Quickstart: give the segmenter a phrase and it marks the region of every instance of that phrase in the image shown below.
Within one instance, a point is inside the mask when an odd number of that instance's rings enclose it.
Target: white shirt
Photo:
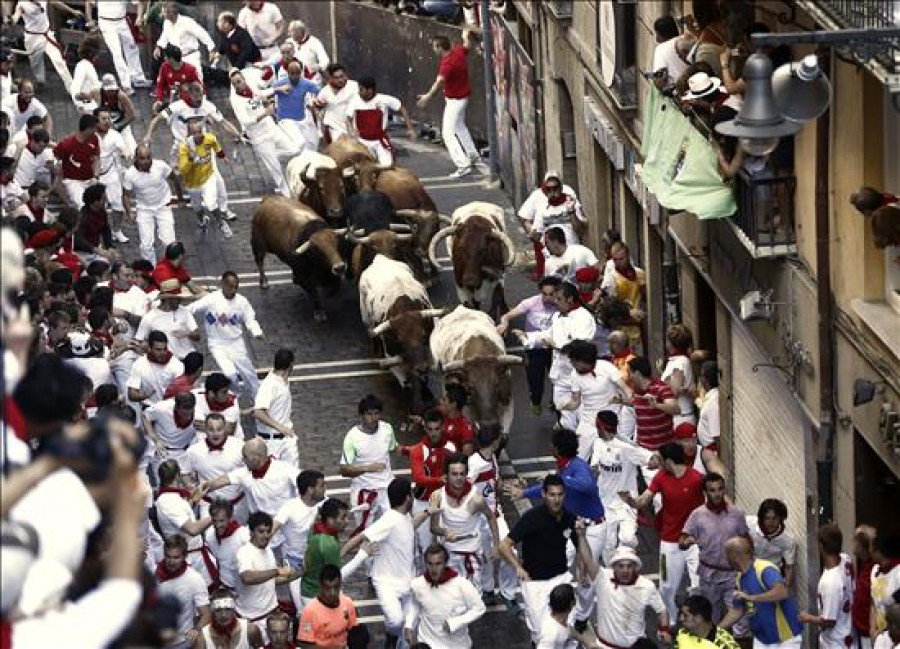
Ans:
[[[593,266],[597,264],[598,260],[592,250],[580,244],[568,244],[563,254],[559,256],[547,255],[545,263],[545,275],[556,275],[568,281],[574,281],[576,271],[582,268]]]
[[[406,628],[414,628],[418,623],[418,640],[427,644],[433,649],[467,649],[473,646],[467,626],[483,616],[486,609],[478,589],[465,578],[457,576],[434,588],[422,575],[412,580],[410,587],[412,595],[407,619]],[[450,629],[449,633],[444,628],[445,620]]]
[[[572,372],[573,367],[567,355],[559,351],[569,343],[575,340],[593,340],[596,332],[597,323],[593,314],[583,307],[579,307],[565,314],[558,312],[551,315],[550,326],[547,331],[528,334],[529,339],[526,344],[530,347],[536,343],[547,339],[553,344],[552,361],[551,368],[548,375],[552,382],[567,381]]]
[[[321,41],[316,37],[308,34],[306,39],[302,44],[293,39],[287,39],[294,44],[296,56],[303,64],[306,69],[313,73],[311,80],[319,86],[323,86],[323,78],[322,73],[329,64],[330,59]]]
[[[645,634],[645,611],[648,606],[658,614],[665,610],[665,606],[655,584],[645,577],[639,576],[635,584],[630,586],[617,586],[610,582],[613,578],[613,569],[600,568],[594,583],[594,588],[597,598],[597,635],[619,646],[630,646]]]
[[[100,140],[100,179],[107,183],[111,178],[120,183],[124,169],[124,159],[130,157],[131,153],[121,133],[114,128],[110,128],[105,134],[97,133]],[[111,187],[107,186],[108,192]]]
[[[208,592],[203,577],[195,570],[188,566],[185,572],[177,578],[168,580],[158,584],[157,593],[158,597],[173,596],[181,603],[178,619],[178,635],[173,644],[185,641],[185,635],[193,626],[198,607],[209,606]]]
[[[248,98],[237,94],[232,87],[230,101],[234,114],[247,136],[253,141],[258,141],[268,137],[277,136],[280,132],[271,116],[267,115],[263,99],[273,96],[274,91],[270,89],[261,90],[253,87],[249,80],[246,80],[254,95]]]
[[[152,422],[157,435],[165,448],[182,450],[194,443],[197,436],[193,418],[187,428],[180,428],[176,425],[174,417],[175,399],[171,398],[152,405],[144,411],[144,416]],[[181,467],[183,474],[185,469]]]
[[[682,372],[683,376],[683,387],[689,389],[695,384],[692,366],[689,357],[685,355],[675,355],[669,357],[660,378],[666,383],[676,370]],[[683,418],[693,417],[693,412],[694,402],[692,398],[689,394],[679,394],[677,398],[680,410],[680,416]]]
[[[571,637],[568,626],[560,624],[550,613],[548,608],[542,623],[536,649],[575,649],[578,645],[576,641]]]
[[[489,459],[485,459],[481,453],[477,451],[468,458],[468,480],[473,483],[473,488],[479,492],[492,510],[497,512],[497,479],[499,475],[499,468],[496,458],[492,455]]]
[[[186,538],[189,551],[202,548],[203,542],[201,535],[190,535],[182,529],[185,524],[196,519],[191,504],[180,495],[175,493],[164,492],[158,496],[155,503],[161,535],[166,538],[174,534],[178,534]]]
[[[43,33],[48,31],[50,27],[48,11],[48,0],[20,1],[17,4],[14,13],[23,16],[25,31]]]
[[[260,478],[255,478],[247,467],[243,466],[227,473],[230,483],[240,485],[247,495],[250,512],[262,511],[272,514],[278,512],[281,506],[297,496],[296,479],[299,472],[297,468],[276,459],[271,459],[271,463],[265,475]]]
[[[343,88],[337,91],[327,84],[318,92],[317,99],[325,103],[322,114],[323,124],[341,132],[346,132],[349,114],[348,107],[353,97],[358,97],[359,89],[357,82],[349,79]]]
[[[402,514],[392,509],[386,512],[363,532],[369,542],[378,543],[379,551],[373,558],[370,575],[373,582],[387,583],[398,591],[407,591],[415,575],[414,559],[415,553],[415,532],[410,514]]]
[[[198,441],[188,448],[187,452],[179,462],[181,466],[182,473],[196,472],[198,479],[202,481],[211,479],[239,468],[243,466],[242,448],[243,444],[237,436],[231,435],[226,438],[224,445],[221,450],[211,451],[205,439]],[[225,485],[208,496],[210,500],[217,498],[233,500],[242,493],[241,487],[237,485]]]
[[[0,74],[0,96],[5,97],[10,96],[13,92],[13,88],[11,72],[6,74]]]
[[[219,571],[219,576],[222,583],[231,589],[236,589],[240,580],[237,559],[237,553],[239,549],[250,542],[250,532],[246,526],[241,526],[232,534],[219,541],[213,527],[208,528],[203,535],[211,553],[215,556]]]
[[[209,344],[232,343],[243,339],[244,327],[248,330],[250,334],[256,337],[262,336],[263,332],[256,318],[254,309],[247,298],[237,293],[232,299],[226,299],[221,290],[217,290],[188,305],[187,309],[193,314],[204,314],[202,319]]]
[[[159,330],[166,334],[170,351],[179,359],[183,359],[187,354],[196,350],[194,343],[189,337],[176,335],[180,333],[192,333],[198,330],[198,326],[191,312],[181,304],[173,311],[164,311],[158,306],[154,307],[142,317],[134,338],[139,341],[146,341],[153,330]]]
[[[578,410],[579,424],[596,430],[596,417],[598,412],[605,409],[613,410],[618,414],[620,405],[611,403],[614,396],[618,395],[624,397],[627,393],[620,371],[611,362],[601,359],[596,362],[593,373],[581,374],[574,370],[570,373],[569,381],[573,393],[580,393],[581,399]]]
[[[33,116],[38,116],[44,119],[48,113],[43,103],[35,97],[32,98],[24,112],[19,112],[18,101],[18,92],[5,97],[2,104],[2,110],[7,113],[10,119],[9,131],[12,136],[25,129],[28,119]]]
[[[65,359],[65,363],[76,368],[88,377],[91,381],[94,388],[95,389],[101,385],[115,383],[111,373],[110,365],[108,360],[101,356],[96,357],[82,358],[76,357]]]
[[[319,507],[316,505],[309,507],[298,497],[283,504],[274,516],[274,520],[280,523],[284,539],[283,552],[291,557],[301,559],[305,556],[308,543],[309,532],[319,511]]]
[[[72,76],[72,83],[70,87],[70,93],[76,104],[91,104],[96,105],[93,99],[83,100],[77,98],[77,95],[83,93],[91,93],[95,90],[100,90],[101,85],[98,73],[94,65],[90,60],[82,59],[75,66]]]
[[[292,399],[288,382],[282,377],[272,371],[263,379],[257,392],[254,405],[254,409],[266,409],[270,417],[282,425],[292,427],[291,417],[292,413]],[[258,432],[272,435],[279,433],[258,419],[256,423]]]
[[[652,456],[652,452],[639,446],[630,444],[614,436],[610,441],[599,438],[594,441],[590,465],[598,470],[597,484],[599,493],[604,506],[608,508],[615,505],[627,506],[618,495],[618,491],[628,491],[637,496],[637,472],[639,467],[646,466]]]
[[[275,45],[283,30],[279,28],[278,23],[283,23],[283,15],[275,2],[265,2],[259,11],[254,11],[247,7],[242,8],[239,12],[237,18],[237,24],[248,31],[253,41],[261,50]]]
[[[202,118],[205,129],[208,125],[210,120],[219,123],[225,120],[220,110],[204,96],[199,106],[192,106],[182,99],[170,104],[161,112],[170,126],[174,142],[180,142],[188,136],[187,125],[189,121]]]
[[[766,537],[759,526],[757,516],[753,515],[747,515],[746,520],[753,544],[756,557],[773,563],[776,567],[780,567],[783,562],[788,565],[795,565],[796,544],[790,532],[785,529],[779,534],[773,537]]]
[[[719,388],[713,388],[707,392],[700,410],[697,428],[698,436],[698,441],[702,448],[719,441],[720,432]]]
[[[154,212],[166,208],[171,198],[171,193],[167,179],[172,171],[171,167],[162,160],[154,159],[149,170],[145,172],[140,171],[134,166],[128,168],[124,175],[122,185],[124,190],[133,192],[137,209]]]
[[[127,388],[136,388],[139,392],[151,394],[145,402],[151,405],[160,401],[168,385],[178,376],[184,372],[184,367],[180,360],[174,355],[165,366],[150,362],[146,356],[139,357],[134,363],[127,384]]]
[[[26,188],[30,187],[36,180],[40,179],[49,180],[51,175],[50,167],[54,164],[54,156],[50,147],[45,148],[40,154],[36,155],[26,146],[22,151],[15,167],[14,182],[21,187]]]
[[[370,434],[360,429],[358,425],[351,428],[345,436],[340,464],[352,466],[362,464],[383,463],[386,467],[378,472],[367,472],[351,479],[351,491],[361,489],[386,489],[393,478],[390,454],[398,445],[393,428],[389,423],[379,421],[378,428],[375,433]]]
[[[653,57],[652,72],[657,72],[663,68],[667,68],[667,76],[673,80],[677,80],[687,68],[688,64],[681,58],[676,49],[676,44],[679,37],[675,37],[657,45],[654,50]]]
[[[355,117],[357,111],[377,110],[381,112],[382,122],[382,130],[386,130],[390,113],[392,111],[397,112],[401,107],[401,101],[395,97],[389,95],[378,93],[371,99],[367,101],[363,100],[358,94],[349,101],[347,107],[347,113],[354,121],[354,126],[356,126]]]
[[[236,608],[239,615],[249,620],[253,620],[267,614],[277,607],[276,584],[274,578],[259,584],[247,585],[238,576],[237,583],[237,593]],[[277,565],[273,550],[268,547],[261,549],[249,542],[238,550],[236,555],[238,574],[247,571],[259,571],[276,569]]]
[[[888,631],[885,631],[878,635],[875,640],[873,645],[873,649],[893,649],[898,646],[900,646],[900,643],[894,643],[889,634]],[[14,638],[17,642],[18,636],[14,634]]]
[[[852,644],[853,633],[851,615],[851,605],[854,590],[853,565],[852,559],[846,554],[841,553],[839,564],[832,568],[823,570],[817,589],[819,616],[824,619],[834,621],[834,626],[821,631],[819,635],[819,641],[821,649],[845,649]]]
[[[560,227],[566,232],[566,240],[568,244],[575,244],[580,243],[571,225],[571,215],[575,216],[580,222],[586,222],[586,217],[583,212],[582,207],[573,189],[567,185],[562,185],[562,193],[566,196],[566,200],[563,204],[556,206],[551,206],[545,193],[541,188],[534,190],[520,208],[518,214],[521,218],[532,222],[532,228],[539,233],[543,233],[550,227]]]
[[[174,23],[165,19],[161,34],[157,42],[157,46],[162,49],[170,43],[180,47],[183,58],[199,51],[201,42],[210,53],[216,50],[215,44],[208,32],[191,17],[184,15],[179,15]]]

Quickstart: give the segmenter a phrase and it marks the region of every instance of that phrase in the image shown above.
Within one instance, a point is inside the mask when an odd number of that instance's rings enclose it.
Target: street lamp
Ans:
[[[818,63],[818,57],[814,54],[808,54],[800,63],[787,63],[775,70],[772,80],[773,92],[777,108],[787,119],[801,123],[818,118],[826,111],[831,102],[832,92],[831,83],[821,70]]]

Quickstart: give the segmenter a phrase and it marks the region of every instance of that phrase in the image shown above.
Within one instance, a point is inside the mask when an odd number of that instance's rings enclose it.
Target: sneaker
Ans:
[[[465,167],[467,168],[458,169],[451,173],[446,176],[450,179],[458,179],[466,176],[472,173],[472,167]]]
[[[197,216],[198,221],[198,227],[204,229],[208,227],[209,221],[209,216],[204,213]]]
[[[481,174],[486,175],[490,173],[490,168],[484,161],[480,160],[474,160],[472,166],[477,172]]]
[[[493,592],[486,591],[482,593],[482,599],[483,603],[487,606],[493,606],[499,603],[497,595]]]
[[[220,229],[225,239],[229,239],[233,236],[233,232],[231,228],[225,221],[220,221]]]
[[[115,242],[124,244],[129,242],[129,240],[125,234],[121,230],[117,230],[112,232],[112,237]]]
[[[226,210],[223,216],[224,220],[229,221],[233,221],[237,219],[237,214],[233,212],[233,211],[229,209],[230,210]]]

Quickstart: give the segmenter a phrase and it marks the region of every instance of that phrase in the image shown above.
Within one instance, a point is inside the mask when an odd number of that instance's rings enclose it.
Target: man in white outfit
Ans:
[[[290,195],[279,158],[296,155],[300,152],[296,143],[273,119],[276,109],[273,97],[274,91],[270,89],[264,90],[251,88],[241,71],[233,68],[229,74],[232,87],[230,98],[232,108],[256,155],[275,186],[278,193],[284,196]]]
[[[178,4],[170,1],[164,4],[164,25],[154,51],[154,58],[160,59],[167,44],[172,44],[181,49],[182,60],[194,66],[201,81],[203,80],[202,63],[200,45],[205,46],[208,52],[214,52],[216,48],[213,40],[207,31],[191,17],[180,15]]]
[[[19,0],[11,18],[11,23],[16,24],[20,19],[24,19],[24,45],[29,57],[35,80],[41,85],[46,83],[44,55],[48,56],[67,89],[72,86],[72,78],[63,55],[62,49],[54,32],[50,29],[49,11],[50,5],[73,16],[83,17],[84,13],[70,7],[60,0]]]
[[[121,230],[124,213],[122,179],[126,167],[130,159],[131,153],[122,134],[114,128],[111,114],[107,108],[98,108],[95,112],[98,119],[97,134],[100,141],[100,167],[97,179],[106,186],[106,194],[110,209],[112,236],[114,240],[120,243],[128,243],[128,239]]]
[[[275,354],[272,369],[260,385],[256,395],[253,414],[257,421],[257,435],[265,441],[271,455],[276,458],[296,466],[299,462],[296,436],[291,418],[292,410],[292,400],[288,379],[294,363],[294,353],[288,349],[279,349]]]
[[[448,567],[448,550],[440,545],[433,545],[425,550],[425,573],[412,581],[410,589],[412,596],[405,627],[406,641],[412,646],[417,640],[426,643],[433,649],[467,649],[473,646],[468,631],[468,625],[482,617],[487,610],[479,595],[478,589],[467,580],[460,577],[456,571]]]
[[[300,472],[296,481],[298,497],[285,502],[274,515],[273,533],[280,529],[284,537],[282,552],[285,561],[298,572],[303,572],[305,559],[311,530],[319,514],[320,506],[325,498],[325,475],[317,470],[305,470]],[[299,580],[290,583],[291,598],[298,610],[303,608],[301,593],[301,584]]]
[[[264,334],[256,318],[254,309],[245,297],[237,294],[239,283],[237,274],[227,270],[222,276],[219,290],[210,293],[188,307],[193,314],[201,315],[205,330],[209,350],[223,374],[230,379],[234,388],[238,392],[238,378],[242,379],[243,385],[242,391],[254,399],[259,387],[259,382],[243,336],[245,329],[258,340],[264,339]]]
[[[482,173],[488,173],[488,168],[481,159],[465,122],[465,113],[471,92],[471,86],[469,81],[467,56],[471,48],[472,31],[467,27],[462,34],[463,43],[452,47],[448,38],[442,35],[432,38],[432,46],[435,52],[441,56],[438,74],[430,89],[424,94],[419,96],[417,104],[420,108],[424,108],[428,101],[443,87],[446,101],[442,120],[442,137],[456,169],[449,177],[457,178],[470,174],[473,168]]]
[[[324,145],[336,140],[341,136],[350,132],[348,108],[350,103],[359,93],[359,87],[356,81],[349,80],[345,66],[339,63],[331,63],[325,68],[327,82],[318,93],[314,105],[321,110],[321,115]]]
[[[330,59],[320,39],[310,34],[305,24],[299,20],[292,20],[288,26],[289,40],[294,44],[296,57],[301,61],[304,67],[304,76],[321,87],[324,82],[323,73],[330,63]]]
[[[190,447],[179,462],[183,474],[194,474],[197,481],[205,481],[227,473],[243,466],[242,443],[237,436],[228,434],[225,418],[221,413],[212,412],[206,415],[203,428],[206,435]],[[197,504],[200,517],[211,515],[211,505],[215,499],[225,500],[233,509],[229,515],[241,523],[245,523],[248,515],[247,498],[239,485],[228,485],[218,490],[214,497],[206,496]],[[234,583],[227,583],[228,587],[233,587]]]
[[[276,3],[257,0],[250,0],[245,7],[240,10],[237,17],[237,24],[248,32],[260,51],[262,58],[266,60],[278,54],[278,41],[283,34],[285,25],[282,14]]]
[[[126,19],[127,9],[129,2],[125,0],[85,0],[85,12],[90,17],[92,13],[92,5],[97,4],[97,25],[108,47],[122,88],[128,95],[132,94],[134,87],[142,88],[151,86],[153,82],[146,78],[141,63],[140,53],[129,25]],[[137,16],[142,14],[141,1],[137,1]]]
[[[394,96],[378,93],[375,80],[371,77],[365,77],[359,80],[359,94],[348,103],[347,113],[357,137],[381,166],[393,166],[394,148],[387,134],[387,125],[391,112],[400,112],[407,126],[407,133],[410,140],[415,140],[415,132],[408,112],[399,99]]]
[[[157,259],[154,246],[156,235],[165,247],[176,240],[174,228],[174,216],[170,207],[171,194],[169,179],[173,169],[163,161],[153,159],[149,146],[142,144],[136,148],[134,163],[125,173],[122,184],[124,190],[123,201],[126,214],[131,218],[136,218],[139,232],[140,249],[141,257],[155,263]],[[132,202],[136,203],[136,217]]]

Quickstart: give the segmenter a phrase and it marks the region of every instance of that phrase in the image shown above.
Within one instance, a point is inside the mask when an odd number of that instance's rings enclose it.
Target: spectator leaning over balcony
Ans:
[[[687,59],[690,63],[704,62],[711,66],[713,73],[717,76],[721,76],[721,67],[719,56],[723,50],[728,49],[729,45],[727,40],[728,28],[718,2],[695,1],[693,3],[694,17],[698,31],[696,44],[692,47]]]
[[[661,90],[668,86],[683,73],[687,66],[687,56],[696,41],[689,35],[681,36],[676,22],[672,16],[663,15],[654,22],[654,31],[657,44],[654,50],[652,70],[656,87]]]

